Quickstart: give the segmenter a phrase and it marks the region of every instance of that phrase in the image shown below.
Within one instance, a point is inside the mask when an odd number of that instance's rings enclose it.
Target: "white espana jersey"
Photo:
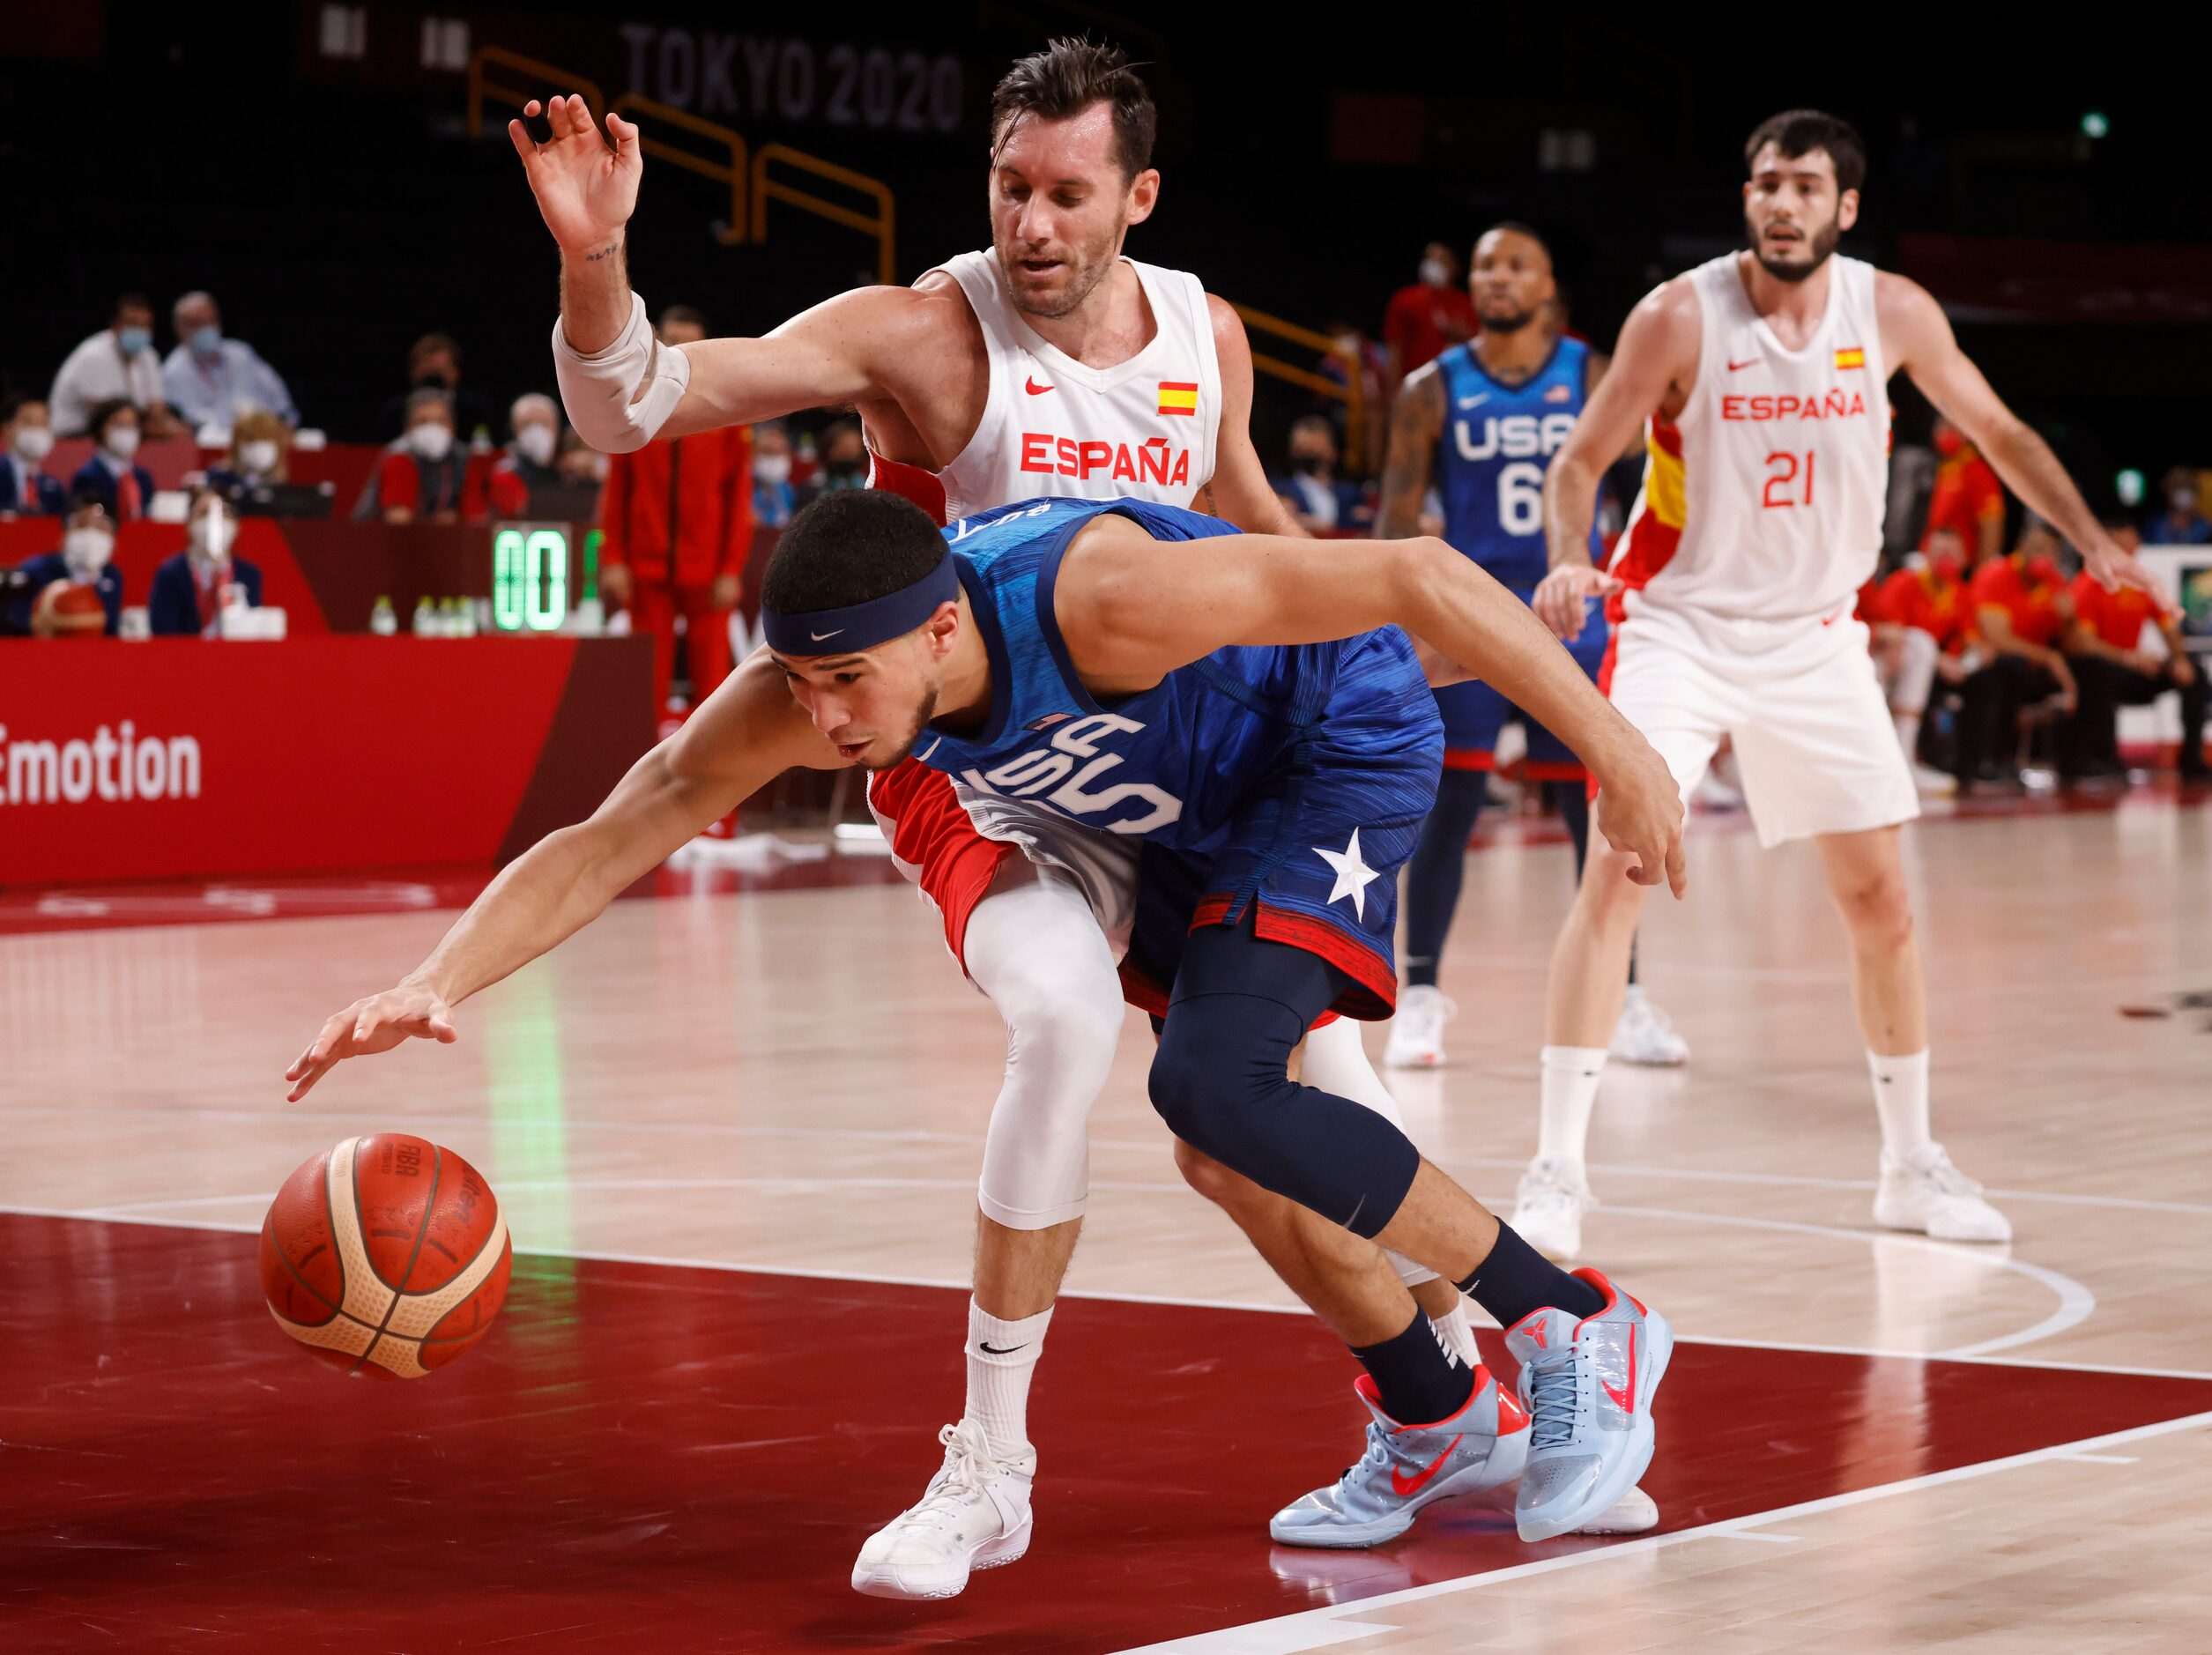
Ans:
[[[1879,561],[1886,496],[1890,419],[1871,265],[1854,258],[1831,257],[1827,313],[1803,349],[1787,351],[1749,302],[1734,253],[1711,260],[1690,272],[1703,321],[1699,362],[1684,408],[1672,426],[1654,419],[1648,428],[1645,479],[1611,568],[1645,602],[1733,619],[1785,621],[1831,617],[1846,609]]]
[[[989,393],[981,419],[964,449],[941,472],[947,521],[1035,496],[1129,498],[1187,507],[1214,474],[1221,410],[1221,378],[1205,292],[1197,276],[1131,261],[1154,318],[1154,337],[1134,357],[1109,368],[1090,368],[1064,353],[1027,325],[1006,293],[996,253],[988,249],[960,255],[939,267],[960,284],[981,327],[990,358]]]

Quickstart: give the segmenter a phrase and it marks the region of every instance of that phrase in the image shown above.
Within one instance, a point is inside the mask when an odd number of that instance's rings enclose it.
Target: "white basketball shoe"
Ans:
[[[1957,1170],[1940,1143],[1930,1141],[1900,1156],[1883,1151],[1873,1213],[1876,1223],[1884,1228],[1924,1233],[1936,1240],[1982,1243],[2008,1243],[2012,1233],[2008,1219],[1983,1198],[1981,1186]]]
[[[1538,1156],[1520,1179],[1510,1226],[1539,1252],[1557,1263],[1570,1260],[1581,1251],[1582,1215],[1598,1203],[1588,1188],[1581,1163]]]
[[[979,1423],[967,1419],[939,1432],[946,1457],[928,1487],[924,1499],[870,1538],[862,1547],[850,1577],[853,1589],[866,1595],[904,1599],[934,1599],[955,1596],[966,1587],[971,1571],[1012,1562],[1025,1555],[1032,1534],[1031,1489],[1037,1458],[1033,1450],[1011,1461],[994,1458]]]
[[[1457,1005],[1433,985],[1415,985],[1404,990],[1398,1001],[1384,1055],[1385,1066],[1395,1069],[1439,1068],[1445,1061],[1442,1038],[1444,1024],[1457,1014]]]
[[[1677,1032],[1666,1014],[1646,997],[1640,985],[1632,983],[1628,986],[1622,1013],[1609,1045],[1609,1056],[1624,1063],[1652,1066],[1680,1066],[1688,1064],[1690,1053],[1685,1038]]]

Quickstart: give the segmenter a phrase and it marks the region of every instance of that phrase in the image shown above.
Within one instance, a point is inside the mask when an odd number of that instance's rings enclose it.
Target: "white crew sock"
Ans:
[[[1867,1055],[1884,1150],[1898,1158],[1931,1141],[1928,1052],[1925,1050],[1914,1054],[1888,1057],[1869,1050]]]
[[[1546,1046],[1540,1052],[1540,1157],[1567,1162],[1578,1176],[1582,1172],[1587,1132],[1598,1087],[1607,1059],[1607,1049]]]
[[[1020,1320],[1003,1320],[983,1310],[971,1297],[966,1351],[968,1384],[964,1417],[980,1424],[994,1457],[1010,1460],[1029,1451],[1026,1421],[1027,1395],[1051,1314],[1050,1309]]]
[[[1893,723],[1904,753],[1909,762],[1917,762],[1917,746],[1922,718],[1922,714],[1894,711]]]
[[[1473,1371],[1482,1365],[1482,1359],[1469,1317],[1466,1301],[1463,1298],[1457,1302],[1445,1317],[1430,1318],[1432,1326],[1440,1340]]]

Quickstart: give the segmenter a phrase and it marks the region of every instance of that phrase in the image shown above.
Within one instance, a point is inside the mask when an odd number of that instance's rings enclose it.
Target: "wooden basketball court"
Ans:
[[[919,1495],[961,1397],[960,1340],[977,1161],[1001,1055],[996,1016],[947,960],[933,918],[879,855],[842,854],[764,879],[667,872],[560,950],[462,1008],[462,1042],[344,1065],[296,1107],[279,1076],[325,1014],[413,966],[476,883],[471,876],[11,895],[0,903],[0,1265],[9,1377],[0,1397],[0,1645],[11,1651],[345,1649],[1187,1651],[1895,1648],[2197,1651],[2212,1621],[2212,1195],[2204,1175],[2212,1037],[2212,811],[2141,791],[2112,805],[1931,820],[1907,837],[1933,999],[1937,1132],[2015,1225],[2010,1249],[1951,1247],[1870,1228],[1876,1139],[1836,923],[1806,847],[1767,854],[1727,819],[1693,827],[1691,899],[1654,907],[1642,936],[1645,981],[1694,1044],[1688,1071],[1609,1072],[1596,1117],[1589,1258],[1671,1317],[1684,1342],[1659,1402],[1658,1533],[1521,1547],[1504,1505],[1438,1505],[1397,1546],[1352,1555],[1272,1547],[1266,1516],[1358,1454],[1355,1366],[1177,1176],[1142,1085],[1150,1042],[1135,1015],[1094,1124],[1090,1223],[1035,1388],[1038,1533],[1029,1557],[934,1607],[857,1598],[845,1582],[860,1540]],[[405,1386],[348,1383],[291,1347],[261,1306],[250,1234],[284,1175],[333,1139],[380,1128],[416,1132],[459,1150],[498,1190],[518,1253],[502,1325],[452,1369]],[[1485,1199],[1505,1206],[1533,1143],[1542,966],[1570,891],[1567,849],[1508,832],[1474,853],[1444,983],[1460,1007],[1444,1072],[1391,1078],[1423,1147]]]

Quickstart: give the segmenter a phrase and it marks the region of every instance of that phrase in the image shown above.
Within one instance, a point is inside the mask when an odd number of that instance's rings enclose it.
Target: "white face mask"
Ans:
[[[51,453],[54,443],[54,434],[48,427],[23,426],[18,427],[13,439],[13,446],[17,453],[34,465],[41,462]]]
[[[433,422],[410,427],[406,438],[407,446],[419,457],[434,463],[444,459],[451,450],[454,440],[450,427]]]
[[[248,472],[256,475],[266,475],[272,472],[278,465],[280,453],[279,446],[275,441],[264,439],[249,442],[240,446],[240,462]]]
[[[129,460],[135,455],[140,444],[141,434],[137,427],[112,427],[103,442],[107,450],[119,459]]]
[[[792,456],[785,454],[759,454],[753,461],[753,475],[758,481],[773,486],[783,484],[789,480],[792,468]]]
[[[532,423],[521,428],[515,437],[515,447],[523,456],[536,465],[543,466],[550,464],[555,451],[556,437],[553,429],[546,425]]]
[[[212,516],[203,515],[194,518],[189,526],[188,536],[190,550],[194,555],[206,560],[220,562],[227,559],[235,533],[235,524],[226,519],[219,520]]]
[[[1442,259],[1430,258],[1422,260],[1419,267],[1420,280],[1426,285],[1440,287],[1446,286],[1450,280],[1451,271],[1449,264]]]
[[[65,563],[81,578],[92,578],[107,566],[112,555],[113,536],[105,530],[85,527],[66,531],[63,539],[63,549]]]

